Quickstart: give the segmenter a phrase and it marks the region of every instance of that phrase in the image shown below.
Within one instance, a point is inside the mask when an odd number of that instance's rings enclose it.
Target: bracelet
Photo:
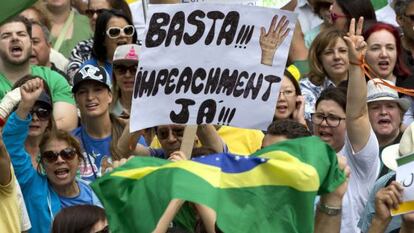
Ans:
[[[336,216],[341,214],[342,212],[342,208],[340,207],[334,207],[323,204],[320,201],[317,205],[317,210],[330,216]]]

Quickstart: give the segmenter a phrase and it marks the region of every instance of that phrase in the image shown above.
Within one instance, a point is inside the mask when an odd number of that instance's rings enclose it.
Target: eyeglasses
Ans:
[[[57,161],[59,155],[61,158],[67,161],[73,160],[74,159],[76,155],[76,150],[73,148],[69,147],[64,149],[59,152],[50,151],[46,151],[41,154],[41,159],[45,159],[44,160],[49,163],[53,163]]]
[[[124,35],[128,37],[132,37],[134,35],[135,29],[133,25],[128,25],[123,28],[117,27],[111,27],[107,29],[106,33],[108,37],[112,39],[116,39],[116,38],[120,37],[122,31]]]
[[[94,233],[109,233],[109,229],[108,225],[106,226],[101,230],[96,232]]]
[[[296,92],[292,90],[283,90],[285,91],[281,91],[280,90],[279,95],[282,94],[286,97],[292,97],[296,95]]]
[[[98,16],[105,11],[109,10],[107,9],[88,9],[84,11],[86,12],[85,13],[87,17],[91,18],[94,16],[95,12]]]
[[[328,126],[333,128],[338,127],[342,120],[345,120],[345,118],[343,118],[333,115],[326,115],[319,113],[312,113],[311,116],[311,122],[317,125],[321,125],[324,120],[325,120]]]
[[[123,75],[127,73],[128,70],[131,74],[135,75],[137,71],[137,65],[129,66],[119,65],[115,65],[113,66],[114,72],[115,70],[118,74]]]
[[[348,18],[348,16],[346,15],[342,15],[332,12],[330,12],[330,16],[333,23],[340,18]]]
[[[167,128],[158,128],[157,131],[157,136],[159,140],[164,140],[168,138],[170,134],[170,129],[175,138],[179,137],[183,137],[184,132],[184,128],[171,128],[173,129]]]
[[[30,112],[33,118],[34,113],[40,119],[38,120],[45,121],[49,120],[51,113],[50,109],[48,109],[40,107],[34,107]]]

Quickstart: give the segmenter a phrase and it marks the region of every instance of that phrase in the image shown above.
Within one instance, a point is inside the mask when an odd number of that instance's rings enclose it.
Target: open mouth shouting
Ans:
[[[54,172],[55,176],[59,179],[63,179],[61,180],[68,178],[69,176],[69,172],[71,171],[67,168],[58,168],[60,169],[56,169]]]
[[[19,57],[23,55],[23,49],[21,45],[19,45],[15,44],[11,46],[9,50],[12,57]]]

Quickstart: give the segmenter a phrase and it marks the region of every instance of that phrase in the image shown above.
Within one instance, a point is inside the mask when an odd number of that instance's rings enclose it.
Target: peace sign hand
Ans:
[[[347,32],[347,36],[344,36],[344,39],[349,49],[349,58],[350,62],[357,63],[361,63],[361,58],[365,55],[367,48],[367,44],[364,40],[362,33],[364,18],[360,17],[356,26],[355,28],[355,20],[353,17],[351,20],[348,33]]]

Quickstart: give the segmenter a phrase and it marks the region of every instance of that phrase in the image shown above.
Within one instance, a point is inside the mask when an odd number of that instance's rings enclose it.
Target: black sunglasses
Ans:
[[[34,107],[30,112],[30,113],[32,116],[32,118],[35,113],[36,115],[41,121],[45,121],[49,120],[51,114],[51,110],[46,108],[40,107]]]
[[[50,151],[46,151],[41,154],[41,159],[47,161],[45,162],[51,163],[56,162],[58,158],[58,156],[61,156],[62,159],[69,161],[74,159],[76,155],[76,150],[73,148],[69,147],[64,149],[59,152]]]
[[[167,128],[158,128],[157,131],[157,136],[159,140],[164,140],[168,138],[170,134],[170,131],[174,136],[174,137],[178,138],[179,137],[183,137],[184,132],[184,128],[171,128],[173,129]]]
[[[137,65],[128,66],[122,65],[114,65],[113,67],[116,72],[122,75],[126,74],[128,70],[129,70],[132,75],[135,75],[137,70]]]
[[[105,11],[109,10],[107,9],[88,9],[86,10],[85,11],[85,15],[90,18],[91,18],[94,16],[95,12],[98,16]]]

